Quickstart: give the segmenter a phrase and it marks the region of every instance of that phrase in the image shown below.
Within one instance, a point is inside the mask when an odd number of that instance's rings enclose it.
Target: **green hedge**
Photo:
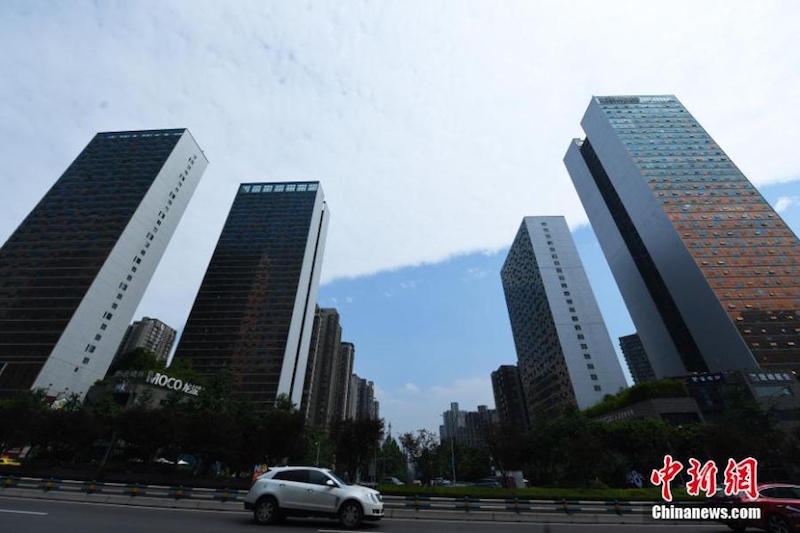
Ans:
[[[606,397],[603,401],[584,411],[585,415],[591,418],[600,416],[637,403],[648,399],[659,398],[665,398],[688,397],[689,393],[687,386],[683,381],[667,379],[653,382],[644,382],[623,390],[612,396]]]

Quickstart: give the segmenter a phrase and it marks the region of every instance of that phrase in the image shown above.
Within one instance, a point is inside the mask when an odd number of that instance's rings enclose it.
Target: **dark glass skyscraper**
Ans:
[[[93,383],[105,375],[157,265],[208,162],[187,129],[98,133],[0,249],[0,395],[33,388],[42,389],[49,395],[84,394]]]
[[[710,371],[800,368],[800,241],[709,135],[674,96],[615,96],[593,97],[581,123],[587,138],[573,140],[564,161],[613,273],[657,377]]]
[[[201,285],[174,357],[190,360],[195,371],[208,376],[228,367],[235,375],[237,391],[253,402],[258,409],[273,405],[278,394],[287,394],[298,408],[301,404],[328,220],[328,211],[318,182],[251,183],[240,186]]]

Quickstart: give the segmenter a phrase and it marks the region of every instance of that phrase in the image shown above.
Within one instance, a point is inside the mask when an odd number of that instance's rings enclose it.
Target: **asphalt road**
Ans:
[[[272,533],[323,533],[341,531],[335,521],[320,520],[290,519],[278,526],[260,527],[254,524],[249,513],[236,512],[163,509],[117,505],[103,505],[84,503],[74,503],[6,497],[0,497],[0,532],[19,533],[69,532],[76,531],[83,533],[172,532],[176,533],[231,532],[239,531],[253,533],[260,531]],[[568,524],[554,525],[488,522],[385,519],[378,523],[367,523],[361,531],[365,533],[475,533],[489,531],[516,533],[633,533],[641,530],[650,533],[724,533],[729,531],[725,526],[717,525],[702,526],[648,525],[638,524],[626,526],[615,524],[610,525]]]

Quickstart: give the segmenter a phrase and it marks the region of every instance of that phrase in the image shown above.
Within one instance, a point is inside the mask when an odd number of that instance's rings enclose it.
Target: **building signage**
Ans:
[[[114,374],[115,376],[127,379],[144,379],[145,383],[181,392],[194,396],[198,396],[203,387],[184,381],[178,378],[174,378],[160,372],[150,371],[145,375],[144,371],[121,371]]]
[[[203,387],[186,382],[180,379],[169,377],[168,375],[157,372],[150,371],[145,380],[148,383],[169,389],[182,392],[189,395],[198,396]]]

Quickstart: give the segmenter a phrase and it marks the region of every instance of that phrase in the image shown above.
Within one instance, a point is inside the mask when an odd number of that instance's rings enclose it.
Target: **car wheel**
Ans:
[[[769,515],[768,522],[768,529],[769,533],[789,533],[790,531],[789,527],[787,523],[784,518],[777,514]]]
[[[349,500],[344,503],[340,509],[339,516],[339,520],[343,528],[348,529],[354,529],[359,527],[363,520],[363,511],[361,505],[357,502],[353,500]]]
[[[258,524],[273,524],[280,520],[280,511],[277,501],[272,497],[267,496],[260,499],[256,502],[254,509],[254,521]]]

